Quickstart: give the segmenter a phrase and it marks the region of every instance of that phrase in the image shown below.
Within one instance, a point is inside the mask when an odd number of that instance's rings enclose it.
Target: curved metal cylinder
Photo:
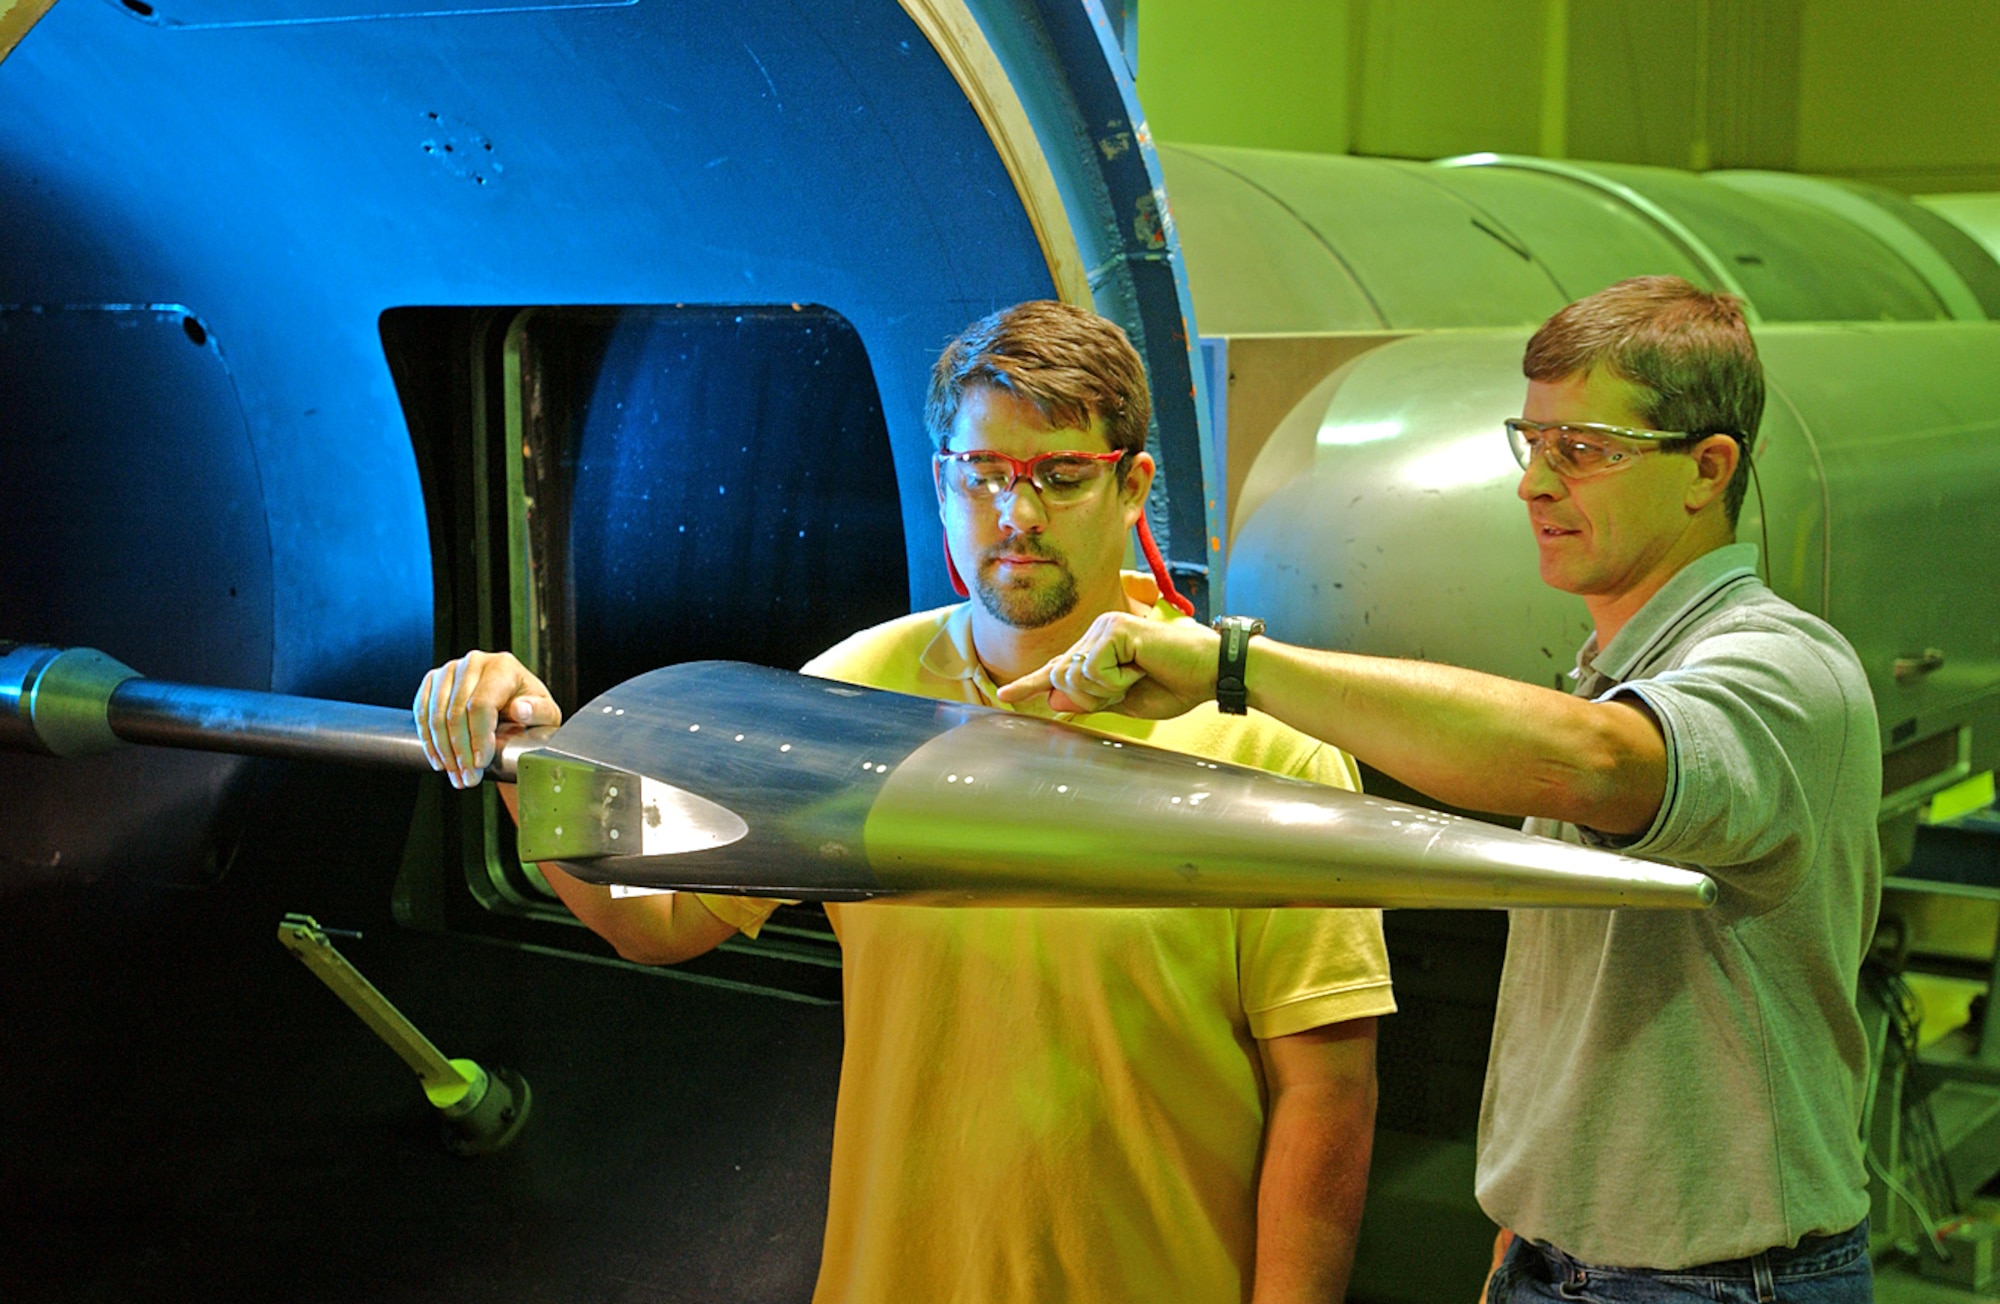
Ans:
[[[1984,320],[2000,311],[2000,266],[1952,224],[1880,188],[1835,180],[1756,172],[1693,173],[1664,168],[1481,154],[1426,163],[1174,144],[1161,148],[1201,328],[1208,335],[1399,331],[1538,324],[1565,303],[1632,275],[1669,273],[1746,297],[1751,312],[1766,321]]]
[[[596,882],[824,900],[888,897],[915,904],[1477,907],[1566,906],[1701,908],[1714,901],[1714,883],[1694,873],[1093,733],[1061,722],[889,693],[749,665],[710,662],[675,665],[628,681],[591,702],[521,765],[521,850],[524,858],[558,858],[570,872]]]
[[[1926,211],[1934,213],[1973,240],[1995,259],[2000,261],[2000,195],[1989,192],[1922,195],[1915,197],[1914,202]]]
[[[1747,170],[1709,173],[1710,182],[1779,202],[1812,207],[1849,224],[1886,245],[1921,278],[1954,320],[1977,321],[2000,317],[2000,267],[1978,242],[1943,217],[1887,189],[1861,182],[1778,172]]]

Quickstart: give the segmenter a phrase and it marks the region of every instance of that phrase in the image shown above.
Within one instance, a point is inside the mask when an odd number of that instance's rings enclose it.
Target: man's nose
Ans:
[[[1553,470],[1541,449],[1537,445],[1532,453],[1517,485],[1517,496],[1525,502],[1541,498],[1559,498],[1564,496],[1566,487],[1561,477]]]
[[[1046,508],[1038,492],[1026,476],[1017,477],[995,502],[1001,526],[1015,532],[1038,532],[1047,525]]]

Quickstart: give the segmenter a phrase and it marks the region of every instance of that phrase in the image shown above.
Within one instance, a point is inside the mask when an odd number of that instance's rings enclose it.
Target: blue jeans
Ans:
[[[1604,1267],[1583,1263],[1554,1247],[1515,1238],[1489,1282],[1487,1304],[1528,1304],[1533,1301],[1579,1301],[1594,1304],[1796,1304],[1871,1304],[1873,1296],[1867,1220],[1849,1231],[1826,1237],[1806,1237],[1797,1248],[1768,1250],[1754,1256],[1673,1270]]]

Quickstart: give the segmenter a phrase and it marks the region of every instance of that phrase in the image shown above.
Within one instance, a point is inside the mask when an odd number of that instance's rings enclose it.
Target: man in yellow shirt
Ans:
[[[816,1302],[1184,1301],[1190,1304],[1337,1300],[1344,1292],[1364,1195],[1375,1105],[1374,1018],[1393,1009],[1378,912],[1318,910],[935,908],[871,903],[827,906],[843,949],[845,1041],[826,1232]],[[806,672],[911,694],[998,706],[996,686],[1041,664],[1106,611],[1185,620],[1143,523],[1154,464],[1144,447],[1150,409],[1141,359],[1114,323],[1059,303],[1027,303],[983,319],[945,349],[934,371],[926,418],[934,439],[937,495],[954,580],[970,575],[977,600],[892,621],[849,638],[806,666]],[[508,654],[471,653],[428,674],[414,706],[435,764],[461,786],[476,782],[500,721],[554,724],[560,717],[544,686]],[[665,964],[694,956],[739,930],[754,935],[777,902],[689,894],[619,897],[545,866],[549,882],[576,915],[633,960]],[[1338,786],[1356,786],[1351,759],[1263,716],[1225,715],[1212,706],[1168,722],[1095,714],[1074,722],[1106,733]],[[1137,527],[1155,576],[1122,573],[1126,538]]]

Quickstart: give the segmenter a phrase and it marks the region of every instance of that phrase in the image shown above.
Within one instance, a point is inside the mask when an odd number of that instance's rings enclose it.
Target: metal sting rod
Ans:
[[[429,771],[429,764],[408,710],[262,692],[191,685],[146,678],[97,650],[0,643],[0,749],[34,751],[66,757],[99,754],[129,743],[267,757]],[[518,755],[539,745],[552,730],[528,730],[508,740],[486,772],[510,782]]]
[[[1266,906],[1707,908],[1718,890],[1706,875],[1123,740],[1047,719],[857,687],[741,663],[695,661],[644,674],[600,694],[561,726],[510,737],[486,772],[519,783],[520,855],[607,884],[816,900],[888,898],[925,905]],[[423,768],[428,764],[407,710],[155,682],[92,650],[0,645],[0,746],[78,757],[130,741],[292,758]]]
[[[135,677],[120,684],[110,695],[107,715],[112,732],[124,742],[191,749],[225,751],[289,759],[332,761],[393,768],[429,769],[428,762],[407,710],[239,690],[199,687]]]
[[[472,1059],[448,1059],[334,948],[328,934],[310,915],[288,913],[278,928],[278,939],[317,976],[416,1073],[428,1100],[440,1112],[445,1145],[455,1153],[467,1156],[494,1152],[512,1141],[526,1121],[532,1096],[524,1079],[509,1069],[497,1068],[490,1074]]]

